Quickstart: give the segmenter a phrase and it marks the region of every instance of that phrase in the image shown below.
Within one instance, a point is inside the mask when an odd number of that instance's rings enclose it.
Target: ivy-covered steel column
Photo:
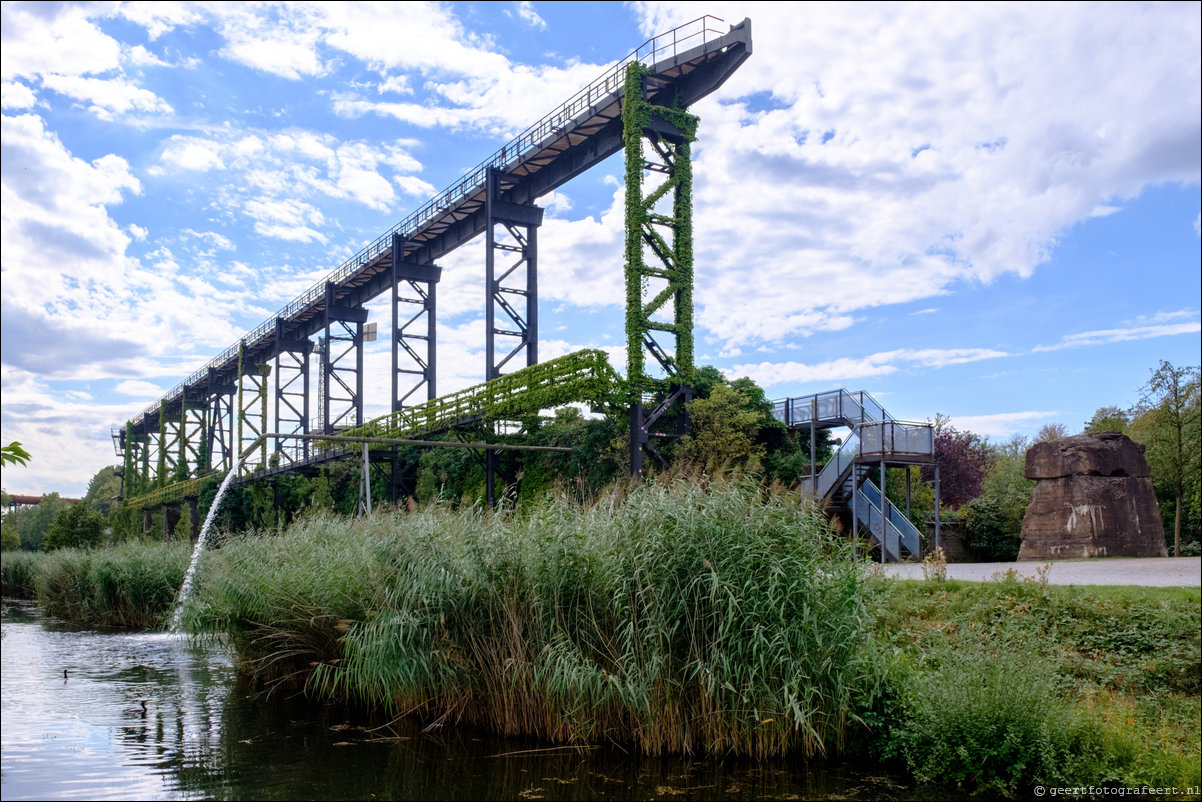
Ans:
[[[127,420],[124,432],[124,446],[122,483],[123,499],[130,498],[137,494],[138,478],[136,473],[137,459],[135,448],[135,439],[133,423]]]
[[[166,407],[164,402],[159,406],[156,470],[155,482],[157,486],[162,486],[167,483],[167,455],[169,450],[167,446]]]
[[[647,69],[635,62],[626,68],[622,114],[625,150],[626,197],[625,278],[626,285],[627,383],[630,402],[631,448],[631,475],[642,475],[644,451],[660,457],[651,443],[652,436],[677,436],[687,425],[681,406],[691,400],[693,373],[693,266],[691,142],[695,139],[698,118],[681,108],[657,105],[647,101],[646,84]],[[666,432],[653,430],[656,424],[670,409],[678,413],[676,425]],[[644,177],[651,173],[664,176],[660,183],[644,193]]]

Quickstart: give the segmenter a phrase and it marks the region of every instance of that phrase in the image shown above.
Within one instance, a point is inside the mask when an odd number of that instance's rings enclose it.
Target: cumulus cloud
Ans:
[[[825,5],[800,15],[779,4],[722,4],[713,12],[731,21],[752,16],[756,52],[715,96],[693,109],[702,117],[695,171],[700,320],[729,342],[776,341],[829,328],[825,323],[865,309],[946,294],[963,282],[989,282],[1004,274],[1028,276],[1046,259],[1061,232],[1078,221],[1109,211],[1151,184],[1199,181],[1202,137],[1196,6]],[[659,32],[692,18],[697,10],[666,3],[639,5],[646,34]]]
[[[153,93],[122,80],[106,80],[77,76],[45,75],[42,82],[42,87],[89,104],[91,110],[106,119],[132,111],[165,114],[173,111],[170,105]]]

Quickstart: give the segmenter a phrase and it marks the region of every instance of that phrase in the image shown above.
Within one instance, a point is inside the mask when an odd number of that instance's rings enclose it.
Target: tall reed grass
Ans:
[[[5,597],[24,599],[34,599],[36,592],[36,577],[39,566],[45,555],[39,552],[14,551],[5,551],[0,559],[0,592]]]
[[[863,571],[821,521],[782,496],[765,498],[758,486],[733,484],[703,488],[681,481],[612,492],[586,508],[556,497],[510,513],[432,508],[409,514],[380,514],[364,522],[312,517],[278,537],[229,540],[208,557],[196,603],[185,612],[185,623],[192,631],[229,635],[246,667],[266,682],[300,684],[325,697],[368,703],[436,725],[454,720],[572,743],[611,741],[627,743],[646,753],[685,752],[822,755],[839,747],[856,710],[877,690],[883,670],[867,635],[871,622],[862,600]]]
[[[190,556],[191,544],[178,542],[143,542],[131,541],[113,547],[95,550],[64,549],[38,556],[35,583],[37,604],[49,615],[89,626],[149,629],[162,626],[170,614]]]

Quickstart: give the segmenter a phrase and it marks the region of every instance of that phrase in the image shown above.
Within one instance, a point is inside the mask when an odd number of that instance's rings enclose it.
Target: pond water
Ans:
[[[461,730],[424,734],[413,727],[374,727],[335,706],[258,694],[237,680],[230,656],[217,649],[200,650],[177,635],[78,630],[43,618],[31,606],[4,601],[2,626],[3,665],[0,692],[2,743],[0,795],[4,799],[406,799],[439,800],[514,799],[614,800],[627,799],[931,799],[931,789],[915,789],[884,772],[786,759],[762,765],[739,760],[643,759],[612,747],[579,750]]]

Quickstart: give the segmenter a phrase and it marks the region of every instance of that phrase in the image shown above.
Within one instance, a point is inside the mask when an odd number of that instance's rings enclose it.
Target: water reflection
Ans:
[[[4,799],[348,799],[377,798],[437,800],[508,799],[587,800],[624,799],[888,799],[931,798],[930,789],[910,789],[883,772],[782,760],[764,766],[736,760],[644,759],[613,748],[579,750],[461,730],[424,735],[411,726],[379,727],[338,708],[276,697],[265,701],[236,680],[230,656],[219,651],[199,651],[175,635],[84,632],[41,619],[33,609],[6,603],[3,617],[2,760],[0,790]]]

